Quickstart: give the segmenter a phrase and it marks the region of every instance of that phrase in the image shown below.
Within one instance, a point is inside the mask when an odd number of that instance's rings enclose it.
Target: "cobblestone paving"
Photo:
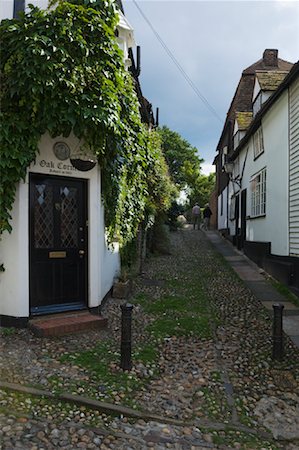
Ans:
[[[122,301],[111,299],[104,306],[103,313],[109,320],[109,330],[48,339],[35,338],[28,329],[1,333],[0,380],[53,390],[53,378],[57,390],[89,396],[119,404],[130,402],[138,409],[149,411],[166,419],[157,421],[133,420],[123,416],[113,417],[87,408],[45,399],[39,399],[5,390],[0,390],[0,447],[4,450],[21,448],[35,450],[58,448],[69,449],[166,449],[278,449],[299,450],[299,352],[286,338],[284,361],[274,364],[271,359],[271,320],[260,304],[215,251],[201,231],[181,230],[171,234],[171,254],[149,258],[145,266],[144,274],[134,282],[133,339],[134,345],[151,343],[151,335],[144,330],[154,319],[139,300],[145,297],[154,303],[163,297],[182,295],[187,306],[200,293],[189,288],[195,275],[200,282],[203,307],[207,308],[211,334],[203,337],[198,335],[178,336],[169,335],[155,341],[159,356],[154,366],[142,362],[134,363],[132,374],[133,380],[146,381],[139,389],[132,389],[131,399],[120,389],[107,393],[97,378],[93,378],[87,369],[61,356],[91,350],[101,341],[119,342],[120,326],[120,305]],[[111,363],[111,370],[117,374],[119,368]],[[185,287],[189,289],[189,298],[183,297]],[[184,421],[184,425],[176,425],[176,420]]]

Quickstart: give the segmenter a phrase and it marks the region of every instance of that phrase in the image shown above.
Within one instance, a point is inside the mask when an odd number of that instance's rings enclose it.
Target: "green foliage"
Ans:
[[[0,327],[0,336],[10,336],[16,333],[16,329],[11,327]]]
[[[192,187],[189,191],[189,200],[191,207],[197,202],[202,206],[209,202],[209,198],[215,187],[215,173],[212,173],[208,175],[199,175],[195,181],[194,185]]]
[[[170,246],[169,229],[165,223],[167,220],[166,214],[162,212],[155,217],[155,221],[149,233],[148,246],[149,250],[154,254],[158,253],[163,254],[170,254]]]
[[[202,160],[198,157],[196,148],[191,146],[191,144],[180,136],[177,132],[171,131],[168,127],[164,126],[158,130],[162,141],[162,149],[166,160],[169,167],[170,175],[175,184],[180,188],[184,188],[186,184],[189,184],[190,178],[195,173],[199,173]]]
[[[161,137],[159,132],[153,131],[149,134],[148,146],[150,157],[150,161],[148,169],[148,187],[149,195],[147,203],[147,210],[148,214],[157,214],[158,212],[165,211],[169,208],[172,200],[178,195],[178,191],[169,173],[169,167],[164,156]]]
[[[137,259],[138,253],[138,243],[137,238],[135,238],[123,245],[120,250],[121,266],[122,270],[121,279],[122,277],[124,282],[127,277],[127,273],[128,274],[132,272],[132,268],[134,265]]]
[[[197,148],[193,147],[189,142],[184,139],[176,132],[172,131],[164,125],[159,131],[162,142],[162,149],[169,168],[170,175],[179,190],[185,190],[190,204],[194,204],[197,200],[201,206],[209,201],[210,195],[214,188],[215,182],[215,174],[210,174],[209,176],[201,175],[200,166],[204,160],[199,157]]]
[[[172,190],[166,171],[166,166],[161,154],[157,167],[155,163],[160,151],[153,138],[141,123],[138,101],[131,77],[124,68],[123,55],[118,46],[114,32],[119,19],[112,0],[71,0],[58,2],[56,9],[44,11],[32,6],[28,14],[21,16],[19,20],[4,20],[0,27],[1,110],[0,125],[1,142],[0,231],[11,231],[10,216],[18,182],[25,177],[27,168],[36,156],[41,135],[47,132],[53,137],[61,135],[67,137],[72,131],[80,139],[86,149],[96,155],[102,171],[102,198],[105,208],[105,220],[109,242],[117,235],[121,244],[131,241],[136,234],[138,225],[144,216],[144,211],[152,194],[151,207],[164,207],[168,201],[168,191]],[[154,175],[148,180],[148,174]]]

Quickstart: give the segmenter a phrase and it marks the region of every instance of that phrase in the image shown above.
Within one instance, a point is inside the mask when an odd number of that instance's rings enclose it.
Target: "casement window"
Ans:
[[[261,126],[256,132],[253,137],[254,156],[254,158],[257,158],[260,154],[264,152],[264,146],[262,129]]]
[[[266,170],[265,168],[262,170],[251,179],[251,217],[255,217],[262,216],[266,214]]]

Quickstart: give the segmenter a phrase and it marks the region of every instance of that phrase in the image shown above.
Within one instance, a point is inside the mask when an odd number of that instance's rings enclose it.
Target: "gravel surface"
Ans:
[[[147,363],[133,358],[133,369],[123,385],[108,386],[88,368],[68,356],[94,350],[101,342],[109,342],[113,351],[118,349],[120,337],[120,306],[124,301],[110,298],[105,304],[102,313],[110,321],[108,330],[54,338],[36,338],[29,330],[1,331],[0,380],[33,386],[56,392],[69,392],[128,406],[153,413],[166,419],[156,421],[134,420],[121,416],[110,416],[85,407],[21,394],[2,389],[0,393],[0,449],[50,449],[55,448],[74,449],[78,448],[103,449],[207,449],[299,449],[299,352],[287,337],[285,344],[286,357],[279,363],[271,361],[271,320],[260,303],[243,284],[223,259],[216,253],[203,232],[185,229],[171,234],[171,254],[151,257],[146,262],[143,275],[134,281],[132,302],[134,302],[132,340],[135,348],[153,343],[158,354],[156,361]],[[158,319],[144,305],[144,301],[155,304],[162,298],[177,298],[179,295],[190,310],[199,297],[207,318],[210,332],[205,334],[191,333],[187,336],[171,333],[155,338],[146,329]],[[112,359],[109,369],[116,378],[122,375],[117,363]],[[161,317],[170,316],[170,311],[161,312]],[[185,421],[183,426],[176,425],[175,420]],[[193,289],[194,278],[198,284]]]

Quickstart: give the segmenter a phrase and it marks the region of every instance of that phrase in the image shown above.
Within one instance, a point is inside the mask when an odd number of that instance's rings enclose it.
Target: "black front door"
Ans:
[[[241,228],[240,232],[241,236],[241,240],[240,245],[242,249],[244,247],[244,243],[246,239],[246,227],[247,203],[247,191],[245,188],[241,193]]]
[[[31,174],[30,179],[30,310],[32,314],[37,314],[84,308],[87,303],[87,196],[86,181],[69,178]]]
[[[239,228],[239,216],[240,210],[239,199],[239,195],[238,193],[235,197],[235,234],[236,238],[238,238],[240,229]]]

